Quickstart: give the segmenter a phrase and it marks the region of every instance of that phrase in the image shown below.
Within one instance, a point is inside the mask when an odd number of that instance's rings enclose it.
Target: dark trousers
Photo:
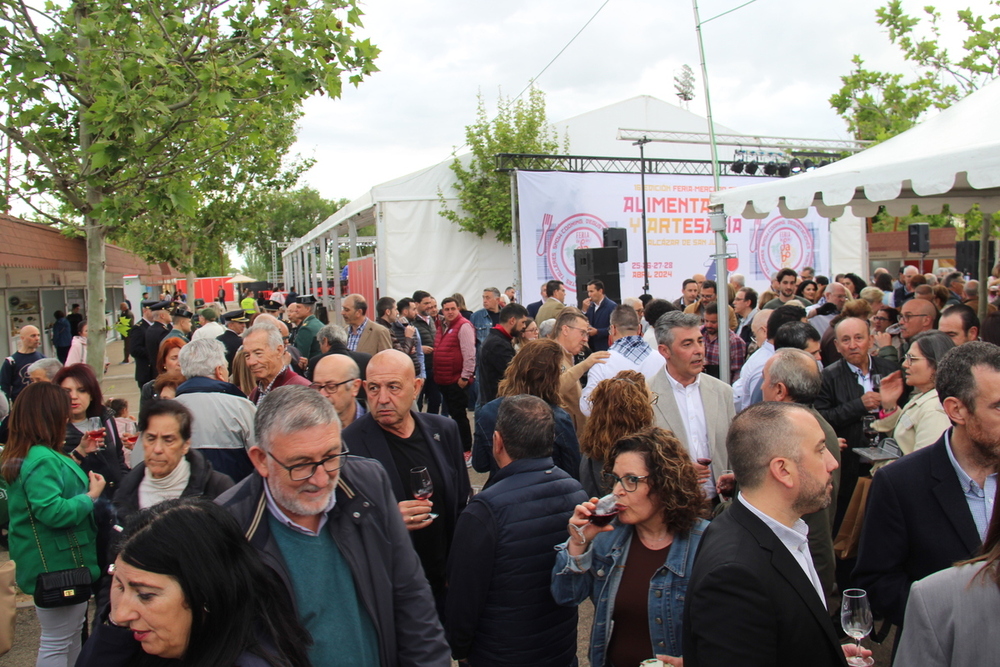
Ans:
[[[441,413],[442,403],[442,397],[441,392],[438,386],[429,374],[424,383],[418,402],[418,409],[423,409],[426,403],[426,412],[432,414],[437,414]]]
[[[444,402],[448,409],[450,418],[454,420],[458,426],[463,448],[466,452],[471,451],[472,441],[471,428],[467,413],[468,403],[468,397],[465,390],[457,383],[439,386]]]
[[[65,363],[68,356],[68,352],[71,350],[70,346],[63,347],[59,346],[61,347],[56,347],[57,357],[61,363]]]

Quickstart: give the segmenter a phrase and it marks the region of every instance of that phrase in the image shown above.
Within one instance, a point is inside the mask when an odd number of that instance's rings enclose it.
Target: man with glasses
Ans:
[[[388,473],[391,488],[404,524],[409,531],[440,610],[444,602],[446,561],[458,516],[467,504],[471,489],[457,426],[452,419],[415,411],[415,403],[423,382],[415,374],[413,363],[407,355],[396,350],[386,350],[375,355],[369,363],[364,384],[369,412],[344,430],[344,441],[355,455],[377,459]],[[433,493],[429,499],[415,499],[417,490],[411,478],[411,469],[426,467],[433,483]]]
[[[314,369],[311,387],[319,392],[327,399],[337,412],[343,429],[365,414],[365,409],[356,399],[362,384],[359,367],[349,356],[341,354],[333,354],[321,358]]]
[[[923,299],[910,299],[902,306],[900,315],[901,333],[906,349],[908,349],[910,340],[919,333],[936,328],[938,317],[937,307],[931,302]]]
[[[396,502],[387,473],[380,463],[346,453],[336,412],[323,395],[306,387],[296,386],[275,389],[262,400],[255,418],[257,443],[248,451],[256,472],[216,500],[234,515],[251,544],[285,584],[300,620],[314,639],[308,653],[312,664],[333,666],[394,664],[449,665],[450,654],[428,584],[403,524],[392,509]]]
[[[738,318],[738,325],[735,332],[744,342],[748,347],[752,341],[753,331],[753,319],[759,311],[757,307],[758,296],[756,291],[751,288],[745,287],[738,290],[734,298],[733,305],[734,310]]]
[[[611,356],[608,351],[595,352],[576,364],[578,355],[582,354],[589,337],[589,322],[584,314],[576,308],[566,308],[557,318],[554,330],[556,334],[555,340],[562,346],[564,359],[560,379],[560,393],[566,409],[572,417],[577,433],[582,433],[587,418],[580,408],[582,394],[581,380],[596,363],[603,363]]]

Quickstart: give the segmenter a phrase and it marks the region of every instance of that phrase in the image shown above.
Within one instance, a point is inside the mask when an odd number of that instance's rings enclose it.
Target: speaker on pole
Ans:
[[[612,227],[603,229],[603,242],[605,248],[614,247],[618,249],[618,263],[626,263],[628,259],[627,238],[625,229]]]
[[[603,248],[579,248],[574,250],[575,268],[578,304],[587,298],[587,283],[593,280],[601,280],[604,284],[604,291],[606,296],[617,303],[621,303],[621,292],[619,270],[619,250],[615,247]]]
[[[916,253],[926,254],[930,252],[929,223],[913,223],[908,226],[909,252]]]
[[[956,269],[962,273],[967,274],[974,280],[979,280],[979,263],[980,241],[958,241],[956,244]],[[996,250],[994,241],[989,241],[989,260],[988,264],[991,268],[995,264]]]

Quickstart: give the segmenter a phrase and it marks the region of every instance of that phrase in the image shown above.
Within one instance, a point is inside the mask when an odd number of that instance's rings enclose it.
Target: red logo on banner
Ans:
[[[574,254],[574,249],[603,247],[603,230],[608,227],[604,221],[590,214],[580,213],[570,216],[558,224],[545,251],[549,268],[555,279],[563,282],[569,292],[576,291],[576,281]]]

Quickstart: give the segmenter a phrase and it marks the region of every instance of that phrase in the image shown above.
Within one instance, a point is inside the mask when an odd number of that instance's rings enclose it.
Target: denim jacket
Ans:
[[[551,591],[558,604],[569,606],[577,605],[589,595],[595,607],[589,656],[590,664],[596,667],[605,667],[606,651],[612,634],[614,603],[627,559],[633,528],[616,522],[614,531],[599,533],[585,553],[575,558],[570,556],[566,550],[568,542],[558,546],[551,587]],[[689,533],[675,536],[665,563],[654,575],[651,581],[649,596],[649,626],[652,643],[650,658],[659,653],[678,657],[682,655],[681,643],[685,595],[697,548],[708,522],[699,519]]]

